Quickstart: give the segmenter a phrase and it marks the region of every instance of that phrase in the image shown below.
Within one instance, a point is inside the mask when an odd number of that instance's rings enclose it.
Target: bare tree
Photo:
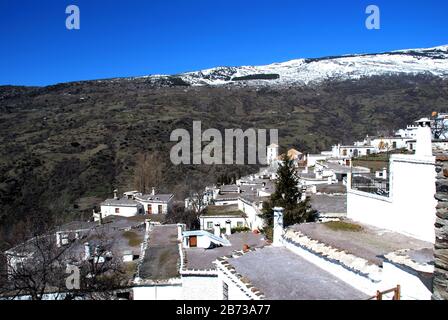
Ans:
[[[200,228],[199,214],[191,210],[187,209],[183,206],[175,205],[166,216],[166,223],[181,223],[186,224],[187,228],[191,230],[196,230]]]
[[[112,253],[113,243],[109,241],[105,235],[97,232],[94,236],[95,250],[87,258],[86,255],[83,240],[89,235],[85,234],[81,239],[71,239],[62,245],[56,239],[56,235],[51,232],[45,235],[35,236],[22,244],[11,249],[2,254],[2,267],[0,271],[0,297],[7,299],[27,298],[32,300],[53,299],[111,299],[115,297],[115,291],[128,285],[130,278],[124,267],[120,256]],[[75,270],[76,283],[70,286],[68,282],[70,275],[70,270]]]
[[[155,152],[156,153],[148,153],[138,154],[136,160],[136,165],[134,171],[134,185],[136,189],[143,193],[149,193],[152,187],[157,187],[162,183],[163,179],[163,175],[165,168],[165,163],[163,159],[159,153]]]
[[[33,300],[40,300],[44,298],[45,294],[52,293],[54,299],[58,299],[61,295],[64,284],[65,264],[70,260],[68,256],[70,245],[58,247],[55,242],[53,236],[47,235],[36,236],[2,254],[2,262],[4,263],[1,275],[2,286],[0,290],[0,294],[4,297],[12,299],[27,296]]]

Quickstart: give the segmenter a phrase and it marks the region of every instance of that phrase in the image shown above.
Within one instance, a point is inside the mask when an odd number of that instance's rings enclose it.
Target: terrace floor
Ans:
[[[158,280],[164,280],[180,276],[179,275],[178,266],[178,262],[180,258],[179,253],[177,237],[177,225],[157,225],[150,231],[149,238],[149,243],[145,253],[144,259],[140,269],[140,276],[143,279]]]
[[[329,228],[323,223],[311,223],[291,226],[292,229],[301,232],[310,238],[326,244],[336,249],[342,250],[346,252],[365,259],[377,265],[382,265],[384,255],[394,251],[405,249],[417,250],[426,249],[433,250],[433,244],[416,239],[402,234],[357,223],[358,222],[352,222],[362,227],[362,231],[352,231],[334,230]],[[350,220],[346,219],[345,222],[351,222]]]
[[[359,300],[368,298],[368,296],[352,287],[346,283],[297,255],[285,248],[277,247],[265,247],[265,248],[248,253],[240,257],[227,260],[235,269],[240,274],[251,282],[251,284],[260,289],[268,300]]]
[[[230,236],[229,239],[231,246],[227,247],[220,247],[211,249],[195,248],[185,248],[186,254],[186,265],[187,269],[204,270],[216,269],[213,263],[217,258],[233,253],[231,252],[237,250],[242,250],[245,243],[250,247],[255,248],[261,247],[265,245],[265,240],[261,234],[255,234],[251,232],[243,232],[241,233],[235,233]]]

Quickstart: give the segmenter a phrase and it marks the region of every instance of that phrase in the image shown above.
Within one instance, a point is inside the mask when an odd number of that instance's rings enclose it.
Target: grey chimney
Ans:
[[[275,207],[273,208],[274,214],[274,220],[273,237],[273,241],[272,245],[275,246],[282,246],[282,237],[284,232],[283,227],[283,214],[284,208],[280,207]]]
[[[86,260],[89,260],[91,257],[91,251],[90,246],[88,242],[87,242],[85,243],[84,244],[85,251],[85,255],[84,259]]]
[[[116,188],[114,191],[114,199],[117,200],[118,200],[118,191]]]

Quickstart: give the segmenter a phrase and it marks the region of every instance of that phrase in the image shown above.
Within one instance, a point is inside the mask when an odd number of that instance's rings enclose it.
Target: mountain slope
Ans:
[[[242,166],[173,166],[169,160],[171,131],[181,128],[191,131],[193,121],[202,120],[202,129],[215,128],[221,131],[232,128],[279,129],[279,141],[282,148],[293,147],[304,152],[320,152],[339,142],[348,143],[365,136],[390,132],[434,111],[448,112],[448,79],[446,75],[446,46],[435,49],[402,51],[387,54],[301,60],[261,67],[221,68],[175,76],[160,76],[75,82],[45,87],[0,87],[0,249],[5,249],[28,227],[43,222],[51,224],[79,217],[86,218],[91,216],[92,208],[108,196],[117,188],[121,191],[135,189],[133,176],[139,154],[158,152],[166,164],[163,183],[157,187],[164,192],[174,192],[179,200],[183,199],[194,184],[212,184],[221,175],[242,174],[254,169]],[[264,80],[253,80],[256,74],[263,74]]]

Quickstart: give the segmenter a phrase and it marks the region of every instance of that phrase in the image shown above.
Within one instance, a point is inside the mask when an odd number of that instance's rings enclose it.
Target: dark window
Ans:
[[[120,213],[120,209],[119,208],[115,208],[115,213]]]

